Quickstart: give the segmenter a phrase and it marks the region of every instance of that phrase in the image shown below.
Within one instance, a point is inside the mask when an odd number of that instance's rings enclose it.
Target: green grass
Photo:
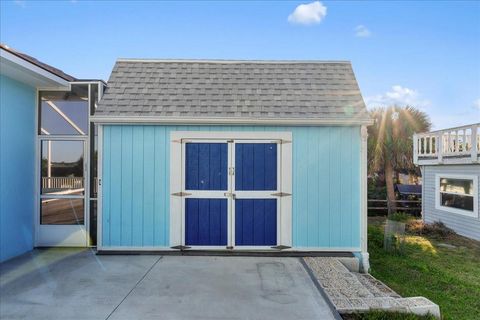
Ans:
[[[346,315],[342,316],[344,320],[436,320],[435,316],[429,315],[419,316],[419,315],[403,313],[399,312],[377,311],[368,311],[370,312],[356,314]]]
[[[402,296],[424,296],[431,300],[439,305],[444,319],[480,319],[480,242],[471,240],[455,235],[441,236],[431,232],[426,235],[407,234],[405,247],[402,252],[384,252],[383,247],[383,227],[382,222],[378,217],[370,220],[368,231],[369,235],[369,246],[371,269],[371,274],[388,285]],[[438,245],[442,243],[456,246],[456,248],[449,248]],[[383,318],[359,318],[357,319],[383,319]]]

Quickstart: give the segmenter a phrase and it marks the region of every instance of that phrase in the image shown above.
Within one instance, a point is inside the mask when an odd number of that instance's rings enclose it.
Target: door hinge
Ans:
[[[181,196],[179,197],[187,196],[191,195],[191,193],[183,192],[178,192],[170,194],[173,196]]]
[[[289,193],[282,192],[279,192],[271,194],[273,196],[282,197],[287,196],[291,196],[291,194]]]
[[[182,251],[188,249],[192,248],[191,247],[182,245],[179,245],[171,247],[171,249],[181,250]]]
[[[233,176],[235,173],[235,168],[233,167],[229,167],[229,175]]]
[[[280,140],[280,144],[284,144],[291,143],[293,142],[289,140]]]
[[[273,249],[282,250],[286,249],[290,249],[292,247],[284,245],[283,245],[280,245],[271,247]]]

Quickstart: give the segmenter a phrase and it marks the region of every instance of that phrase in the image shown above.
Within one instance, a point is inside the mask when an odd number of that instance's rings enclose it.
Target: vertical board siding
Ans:
[[[237,199],[235,202],[235,245],[260,246],[272,246],[277,244],[276,224],[277,224],[277,199]]]
[[[269,143],[264,144],[260,143],[237,143],[235,146],[235,190],[251,191],[260,190],[277,190],[277,144]]]
[[[227,190],[228,160],[228,155],[227,151],[228,147],[227,143],[187,143],[185,148],[186,158],[186,177],[185,186],[186,190]]]
[[[228,203],[227,199],[201,199],[189,198],[185,200],[185,245],[195,245],[214,246],[227,245],[227,207]]]
[[[169,163],[170,131],[291,131],[293,136],[292,163],[293,184],[292,207],[292,234],[294,247],[353,248],[360,248],[360,127],[321,127],[203,126],[179,126],[105,125],[104,130],[103,153],[103,246],[148,246],[169,247]],[[123,199],[130,193],[131,200]],[[132,155],[127,155],[129,149]]]

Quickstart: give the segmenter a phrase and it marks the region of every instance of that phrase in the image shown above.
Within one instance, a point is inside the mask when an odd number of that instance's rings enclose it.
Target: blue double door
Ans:
[[[185,144],[184,181],[185,196],[184,211],[184,242],[186,246],[201,246],[233,248],[238,247],[269,247],[277,245],[277,239],[278,201],[275,193],[278,192],[279,176],[278,149],[276,143],[257,141],[239,140],[226,142],[189,142]]]

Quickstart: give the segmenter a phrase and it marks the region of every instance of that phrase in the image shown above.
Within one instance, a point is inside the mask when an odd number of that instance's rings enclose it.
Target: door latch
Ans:
[[[234,193],[229,192],[225,192],[224,195],[226,197],[232,198],[234,201],[236,198],[236,194]]]
[[[229,167],[229,175],[233,176],[235,174],[235,170],[234,167]]]

